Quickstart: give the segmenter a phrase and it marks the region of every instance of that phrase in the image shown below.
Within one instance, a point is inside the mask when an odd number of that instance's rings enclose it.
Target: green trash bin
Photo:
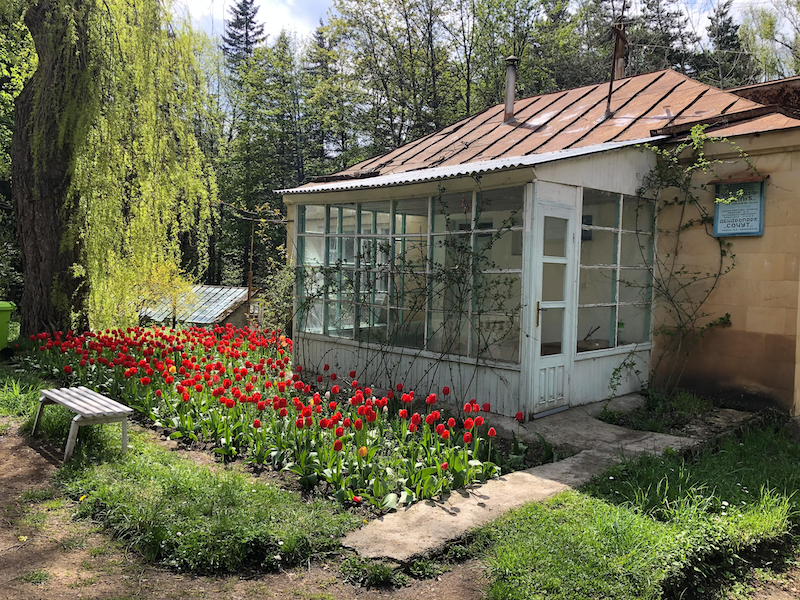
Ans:
[[[6,347],[8,343],[9,322],[11,313],[16,309],[16,305],[12,302],[4,301],[0,301],[0,350]]]

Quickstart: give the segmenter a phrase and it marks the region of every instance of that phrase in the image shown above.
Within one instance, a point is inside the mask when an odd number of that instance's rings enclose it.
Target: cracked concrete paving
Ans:
[[[442,502],[427,501],[418,503],[370,522],[360,529],[349,533],[342,544],[366,558],[387,558],[405,564],[417,557],[442,550],[450,541],[460,538],[470,530],[498,517],[506,511],[533,501],[542,501],[568,489],[580,486],[615,462],[643,453],[661,454],[667,447],[679,449],[698,444],[701,439],[630,430],[605,423],[595,418],[602,410],[604,403],[597,403],[568,410],[520,425],[513,419],[492,414],[490,421],[501,436],[509,438],[516,433],[523,442],[537,442],[536,432],[540,434],[552,445],[573,448],[578,453],[561,461],[507,474],[479,486],[453,493]],[[633,394],[614,400],[608,407],[613,410],[629,410],[643,401],[639,395]]]

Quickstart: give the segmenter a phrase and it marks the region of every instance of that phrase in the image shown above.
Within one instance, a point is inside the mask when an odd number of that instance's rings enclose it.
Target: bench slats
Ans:
[[[70,389],[66,388],[41,391],[43,396],[52,401],[63,405],[83,416],[119,416],[133,413],[132,409],[84,387]]]

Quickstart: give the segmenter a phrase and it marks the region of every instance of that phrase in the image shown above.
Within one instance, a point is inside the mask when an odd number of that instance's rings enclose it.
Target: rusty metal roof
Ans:
[[[727,136],[800,126],[800,120],[764,109],[764,105],[702,83],[670,69],[614,81],[610,104],[611,116],[606,118],[609,84],[604,83],[517,100],[514,107],[514,119],[503,123],[504,105],[497,105],[380,156],[368,159],[330,177],[327,182],[360,180],[358,187],[371,187],[369,178],[462,165],[493,163],[502,159],[567,151],[641,140],[662,134],[675,135],[697,123],[710,123],[710,131],[717,133],[714,127],[721,128]],[[345,188],[320,182],[311,183],[282,193],[306,193]],[[397,177],[397,185],[409,178]]]

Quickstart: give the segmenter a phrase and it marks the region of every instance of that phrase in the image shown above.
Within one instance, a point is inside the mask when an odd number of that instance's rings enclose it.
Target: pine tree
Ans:
[[[703,82],[712,84],[723,89],[754,83],[758,80],[759,68],[754,58],[743,47],[739,33],[739,25],[735,24],[731,15],[732,0],[728,0],[719,5],[710,17],[710,21],[707,31],[711,48],[697,57],[695,77]]]
[[[636,17],[628,34],[629,52],[628,75],[635,75],[670,68],[689,74],[692,70],[691,65],[695,56],[694,47],[698,40],[698,36],[688,29],[688,19],[676,0],[644,0],[643,12]]]
[[[223,43],[222,50],[235,67],[243,60],[252,56],[255,48],[266,39],[263,24],[256,21],[256,17],[258,10],[254,0],[239,0],[235,5],[229,8],[230,19],[225,21],[225,32],[222,37]]]

